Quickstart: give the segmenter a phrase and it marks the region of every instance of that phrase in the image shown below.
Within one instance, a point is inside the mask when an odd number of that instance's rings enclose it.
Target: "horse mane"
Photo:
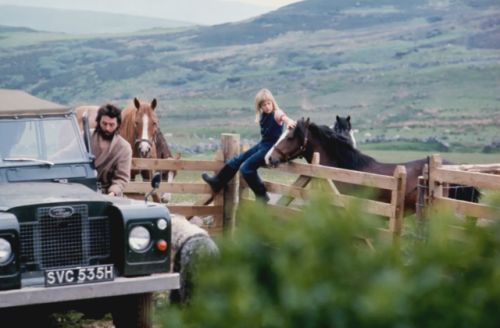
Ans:
[[[137,110],[132,102],[123,110],[122,115],[122,122],[120,130],[120,135],[125,139],[133,144],[135,143],[135,138],[134,134],[135,122]]]
[[[318,125],[314,123],[309,123],[309,130],[313,136],[315,136],[317,140],[331,157],[336,159],[340,168],[356,170],[366,167],[369,163],[377,161],[369,156],[361,153],[361,152],[353,147],[348,138],[334,131],[325,125]],[[296,125],[301,127],[303,130],[303,125]]]

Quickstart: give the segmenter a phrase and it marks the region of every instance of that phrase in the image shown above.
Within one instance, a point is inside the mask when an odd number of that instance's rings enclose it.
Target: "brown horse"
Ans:
[[[303,119],[298,121],[295,129],[286,131],[277,143],[266,155],[265,160],[268,165],[277,167],[280,163],[290,161],[302,155],[310,163],[315,152],[320,153],[320,165],[377,174],[392,176],[397,165],[404,165],[407,173],[406,183],[405,210],[407,214],[414,213],[417,200],[417,191],[418,177],[422,174],[424,166],[427,162],[427,158],[400,164],[381,163],[355,149],[346,137],[332,130],[326,126],[320,126]],[[479,189],[472,187],[462,186],[450,189],[448,197],[466,201],[478,202],[480,195]],[[351,194],[358,192],[367,188],[336,182],[337,187],[342,193]],[[378,190],[373,199],[389,203],[391,199],[391,190]],[[443,161],[443,164],[454,164],[448,161]]]
[[[133,150],[133,157],[136,158],[146,156],[147,158],[180,159],[182,153],[178,153],[175,158],[172,155],[168,147],[168,144],[160,129],[157,117],[153,110],[156,108],[157,102],[155,98],[151,104],[141,102],[135,98],[134,103],[130,105],[122,113],[122,125],[120,129],[120,133],[130,144]],[[86,111],[89,121],[90,129],[94,129],[97,125],[96,119],[99,106],[82,106],[75,110],[80,130],[83,131],[83,125],[82,116]],[[162,171],[162,180],[172,183],[178,171],[172,170]],[[162,203],[168,203],[171,199],[171,193],[162,193],[161,198]],[[141,174],[144,180],[149,180],[151,176],[149,171],[140,171]],[[160,200],[157,195],[153,195],[154,202],[159,202]],[[134,177],[139,171],[131,171],[131,177]],[[145,124],[144,115],[147,115],[147,124]],[[127,128],[124,129],[126,120]],[[140,133],[141,139],[137,133]],[[64,138],[59,139],[64,141]]]

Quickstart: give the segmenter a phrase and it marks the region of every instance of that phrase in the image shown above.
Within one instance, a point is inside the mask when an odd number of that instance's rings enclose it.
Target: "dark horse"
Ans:
[[[336,123],[329,128],[340,134],[348,138],[352,144],[355,149],[356,147],[356,142],[354,136],[354,134],[352,128],[350,115],[345,118],[337,116],[336,117]]]
[[[417,201],[417,189],[418,177],[422,174],[424,166],[427,162],[427,158],[400,164],[381,163],[353,148],[346,137],[325,126],[320,126],[303,119],[297,122],[296,128],[278,141],[272,152],[266,155],[266,163],[276,168],[280,163],[290,161],[302,155],[310,163],[315,152],[320,153],[320,165],[377,174],[392,176],[397,165],[404,165],[407,173],[406,183],[405,210],[408,214],[415,212],[415,205]],[[477,188],[464,186],[460,188],[451,188],[448,197],[460,200],[477,202],[481,194]],[[391,202],[391,190],[380,190],[375,199],[384,202]],[[340,192],[349,194],[359,190],[348,184],[336,183]],[[454,164],[444,160],[442,164]]]

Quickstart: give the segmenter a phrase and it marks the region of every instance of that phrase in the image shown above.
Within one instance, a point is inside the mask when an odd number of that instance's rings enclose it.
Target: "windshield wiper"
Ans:
[[[55,164],[52,162],[43,160],[28,158],[4,158],[3,161],[29,161],[42,163],[52,166]]]

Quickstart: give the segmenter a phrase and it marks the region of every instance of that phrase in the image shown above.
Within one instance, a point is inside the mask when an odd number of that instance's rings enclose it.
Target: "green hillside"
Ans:
[[[351,2],[347,1],[311,0],[297,3],[245,22],[188,29],[180,31],[156,30],[139,34],[74,37],[42,33],[14,32],[0,32],[0,88],[22,88],[33,94],[53,101],[74,105],[103,103],[111,100],[123,106],[135,96],[147,99],[158,97],[163,128],[180,136],[194,135],[216,138],[222,132],[238,132],[244,137],[258,137],[258,131],[252,117],[253,97],[260,88],[269,88],[275,94],[281,107],[294,118],[311,117],[316,123],[333,124],[335,115],[351,115],[357,139],[362,140],[365,136],[394,138],[398,136],[408,138],[434,137],[469,150],[479,150],[499,136],[497,127],[500,121],[500,7],[493,1],[403,1],[388,0]]]

